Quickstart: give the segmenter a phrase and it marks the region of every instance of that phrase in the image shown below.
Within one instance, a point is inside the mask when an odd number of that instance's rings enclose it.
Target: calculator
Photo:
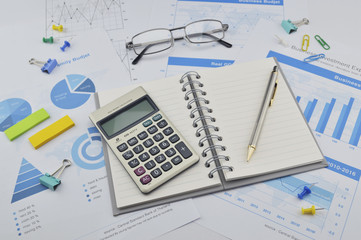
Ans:
[[[200,160],[197,154],[167,117],[158,107],[142,87],[137,87],[135,89],[93,112],[89,116],[91,120],[100,132],[107,143],[142,193],[148,193],[182,172]]]

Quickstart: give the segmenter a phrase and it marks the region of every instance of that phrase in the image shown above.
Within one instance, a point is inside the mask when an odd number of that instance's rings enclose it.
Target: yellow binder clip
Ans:
[[[307,51],[309,46],[310,39],[309,35],[305,34],[303,37],[302,44],[302,48],[301,46],[302,51]]]

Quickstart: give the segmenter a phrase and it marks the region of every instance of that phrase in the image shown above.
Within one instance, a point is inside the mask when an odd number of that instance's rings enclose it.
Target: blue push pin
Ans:
[[[299,199],[303,199],[304,196],[309,194],[311,193],[311,189],[314,184],[313,183],[310,187],[304,186],[303,191],[297,195]]]
[[[48,188],[53,191],[55,191],[57,187],[61,184],[61,180],[59,178],[65,168],[71,165],[71,161],[67,159],[64,159],[63,161],[63,165],[51,175],[49,173],[45,173],[42,177],[39,178],[40,183]],[[58,174],[56,177],[54,176],[57,172]]]
[[[47,62],[37,60],[33,58],[32,57],[29,61],[30,65],[31,64],[37,65],[41,67],[41,71],[46,73],[50,74],[57,65],[58,64],[56,59],[48,59]]]
[[[70,43],[68,41],[64,41],[64,45],[61,47],[59,48],[64,52],[67,47],[70,47]]]

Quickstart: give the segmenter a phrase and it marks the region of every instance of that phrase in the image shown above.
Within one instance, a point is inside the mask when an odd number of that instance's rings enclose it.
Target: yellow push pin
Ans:
[[[56,31],[62,32],[63,30],[63,25],[55,26],[57,25],[52,25],[52,29],[54,30],[58,30]]]
[[[305,208],[307,209],[302,208],[302,214],[309,214],[314,215],[316,212],[316,210],[323,210],[325,208],[318,208],[316,209],[314,205],[313,204],[311,208]]]

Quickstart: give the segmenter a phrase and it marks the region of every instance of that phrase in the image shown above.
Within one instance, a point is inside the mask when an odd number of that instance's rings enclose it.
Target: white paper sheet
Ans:
[[[152,208],[113,218],[100,135],[88,118],[88,114],[96,109],[93,97],[95,91],[118,87],[127,84],[125,80],[127,75],[119,69],[120,62],[104,30],[97,30],[79,35],[71,39],[71,46],[63,53],[59,48],[63,43],[44,44],[28,25],[22,25],[23,31],[13,32],[15,26],[1,29],[3,33],[14,37],[0,39],[5,58],[0,59],[2,78],[0,92],[0,127],[1,157],[3,165],[0,176],[2,187],[0,202],[0,211],[1,239],[49,239],[138,239],[153,238],[183,225],[200,217],[191,200]],[[28,138],[65,115],[69,115],[74,122],[75,126],[35,151]],[[11,142],[7,138],[3,132],[7,127],[40,108],[44,108],[50,114],[50,118]],[[62,183],[54,192],[40,185],[38,178],[47,172],[51,174],[60,167],[64,158],[72,160],[72,166],[66,168],[60,178]],[[28,63],[29,58],[37,58],[38,60],[57,59],[59,64],[51,74],[43,73],[39,67]],[[24,34],[28,36],[25,45],[22,38]]]
[[[287,177],[194,200],[203,217],[197,222],[231,238],[242,236],[246,238],[259,239],[263,238],[272,239],[356,239],[361,230],[355,224],[357,217],[361,214],[359,181],[361,173],[361,165],[360,158],[361,154],[360,141],[361,101],[360,97],[361,83],[360,62],[351,50],[338,43],[327,39],[327,43],[332,47],[329,51],[324,50],[314,38],[313,32],[300,29],[292,35],[287,35],[280,26],[268,21],[260,22],[246,47],[242,53],[256,59],[261,57],[272,56],[277,58],[307,120],[329,164],[328,168]],[[327,58],[311,63],[304,63],[302,59],[316,53],[324,53]],[[308,53],[300,50],[303,35],[307,33],[311,38]],[[301,215],[301,208],[307,208],[313,205],[324,210],[316,211],[315,215]],[[286,48],[277,44],[273,34],[277,34],[289,42],[290,47]],[[304,186],[311,187],[312,193],[301,200],[297,198],[297,194],[302,192]],[[238,227],[233,227],[236,222]]]

